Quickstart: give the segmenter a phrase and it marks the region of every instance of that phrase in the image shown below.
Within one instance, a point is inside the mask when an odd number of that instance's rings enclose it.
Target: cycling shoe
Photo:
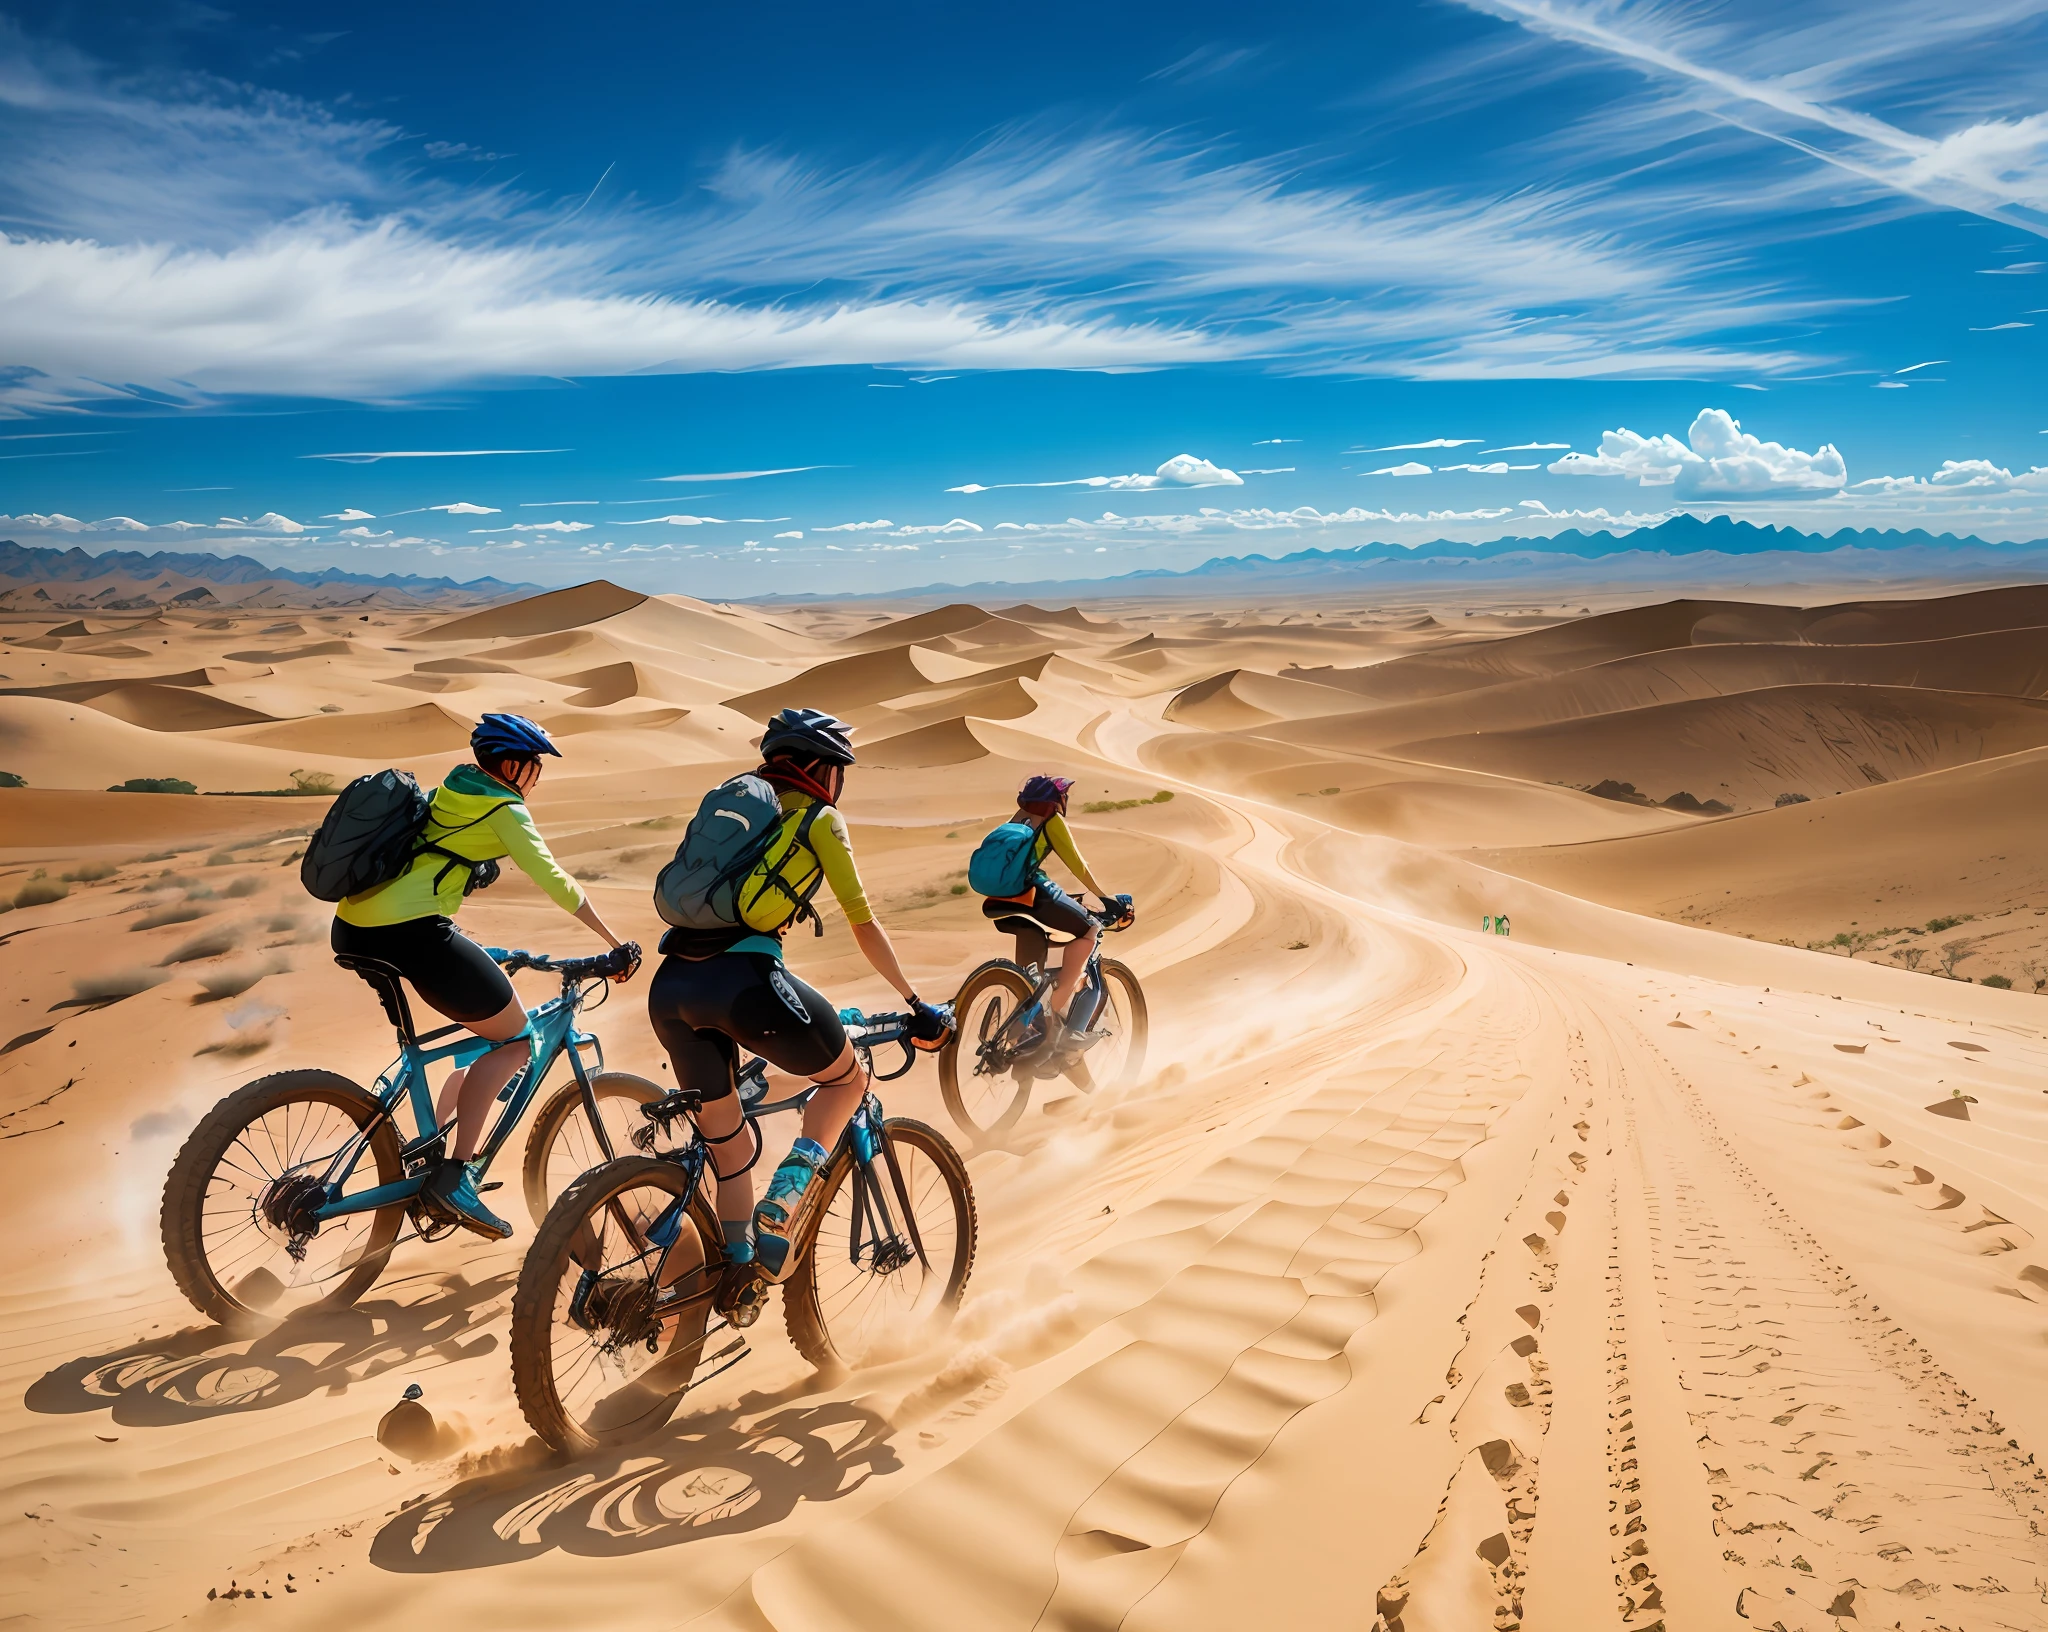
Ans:
[[[484,1204],[476,1186],[476,1176],[471,1163],[447,1159],[428,1181],[425,1194],[436,1208],[470,1230],[493,1240],[504,1240],[513,1236],[513,1227]]]

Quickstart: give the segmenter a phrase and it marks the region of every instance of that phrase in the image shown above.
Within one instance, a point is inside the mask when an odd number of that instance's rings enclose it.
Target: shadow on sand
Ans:
[[[644,1440],[571,1463],[558,1461],[475,1477],[411,1505],[387,1522],[370,1547],[371,1562],[397,1574],[441,1572],[504,1565],[552,1551],[591,1557],[619,1556],[765,1528],[785,1519],[802,1502],[835,1501],[901,1464],[887,1437],[895,1431],[886,1419],[850,1401],[793,1405],[757,1418],[758,1400],[705,1416],[683,1420]]]
[[[49,1415],[109,1410],[114,1423],[136,1427],[166,1426],[273,1408],[322,1390],[333,1393],[430,1356],[449,1362],[489,1353],[500,1340],[478,1329],[501,1312],[514,1284],[512,1274],[495,1275],[473,1286],[457,1274],[432,1274],[387,1283],[385,1293],[341,1310],[311,1310],[253,1337],[211,1324],[132,1344],[110,1353],[81,1357],[54,1368],[29,1387],[24,1402],[29,1410]]]

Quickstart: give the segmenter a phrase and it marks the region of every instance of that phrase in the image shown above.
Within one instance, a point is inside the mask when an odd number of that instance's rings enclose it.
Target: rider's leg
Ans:
[[[801,1233],[807,1200],[816,1193],[817,1177],[867,1091],[869,1075],[849,1043],[831,1065],[813,1075],[818,1087],[804,1111],[803,1132],[771,1176],[766,1193],[753,1212],[756,1263],[769,1280],[782,1280],[795,1265],[794,1246]]]
[[[457,1161],[469,1161],[476,1154],[493,1101],[529,1057],[528,1045],[522,1040],[490,1051],[455,1075],[457,1123],[452,1154]],[[519,1037],[527,1027],[528,1015],[516,998],[490,1019],[466,1022],[471,1030],[487,1040],[500,1041]]]
[[[1067,944],[1057,978],[1049,999],[1049,1005],[1053,1013],[1063,1019],[1067,1016],[1072,999],[1085,973],[1088,962],[1099,937],[1099,928],[1091,922],[1086,932]]]
[[[701,1105],[698,1117],[700,1129],[713,1150],[713,1166],[717,1176],[716,1210],[723,1223],[744,1223],[751,1218],[754,1204],[753,1165],[761,1144],[758,1129],[748,1132],[739,1095],[735,1092]]]

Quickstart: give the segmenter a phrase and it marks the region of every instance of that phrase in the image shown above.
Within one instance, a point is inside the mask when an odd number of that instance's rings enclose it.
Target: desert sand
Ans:
[[[2048,1627],[2048,1115],[2047,588],[1806,605],[1690,601],[1539,612],[1467,598],[1257,608],[1162,604],[722,607],[598,583],[491,608],[0,615],[0,802],[1,966],[0,1165],[10,1249],[0,1261],[0,1627],[580,1625],[796,1631],[1326,1627],[1395,1632]],[[1048,1087],[1003,1144],[971,1153],[981,1245],[959,1320],[919,1351],[832,1378],[809,1371],[770,1316],[748,1355],[648,1441],[571,1464],[533,1440],[512,1400],[508,1302],[526,1240],[411,1245],[359,1305],[253,1334],[205,1325],[172,1289],[155,1224],[167,1164],[206,1107],[259,1073],[316,1064],[368,1082],[392,1053],[372,996],[326,956],[326,913],[299,892],[293,858],[325,802],[273,794],[398,763],[437,778],[485,708],[532,713],[564,738],[535,814],[610,921],[653,943],[649,886],[701,791],[750,759],[759,717],[789,701],[845,714],[865,747],[846,805],[869,891],[926,991],[945,991],[1001,945],[958,885],[973,843],[1031,769],[1077,776],[1075,828],[1096,871],[1140,906],[1115,948],[1146,982],[1153,1048],[1140,1080],[1114,1093]],[[596,945],[515,873],[463,912],[480,940],[574,953]],[[831,913],[791,963],[843,1003],[887,999]],[[659,1078],[640,978],[591,1017],[612,1065]],[[929,1065],[884,1092],[889,1108],[950,1128]],[[377,1425],[414,1383],[435,1432],[387,1447]],[[135,777],[186,779],[200,795],[102,791]]]

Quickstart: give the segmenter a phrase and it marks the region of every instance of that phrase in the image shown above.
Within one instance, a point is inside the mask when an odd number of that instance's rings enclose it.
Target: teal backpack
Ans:
[[[1039,830],[1026,823],[1012,821],[998,826],[985,836],[970,857],[968,875],[969,888],[985,897],[1010,897],[1020,895],[1032,886],[1037,873],[1034,852]]]

